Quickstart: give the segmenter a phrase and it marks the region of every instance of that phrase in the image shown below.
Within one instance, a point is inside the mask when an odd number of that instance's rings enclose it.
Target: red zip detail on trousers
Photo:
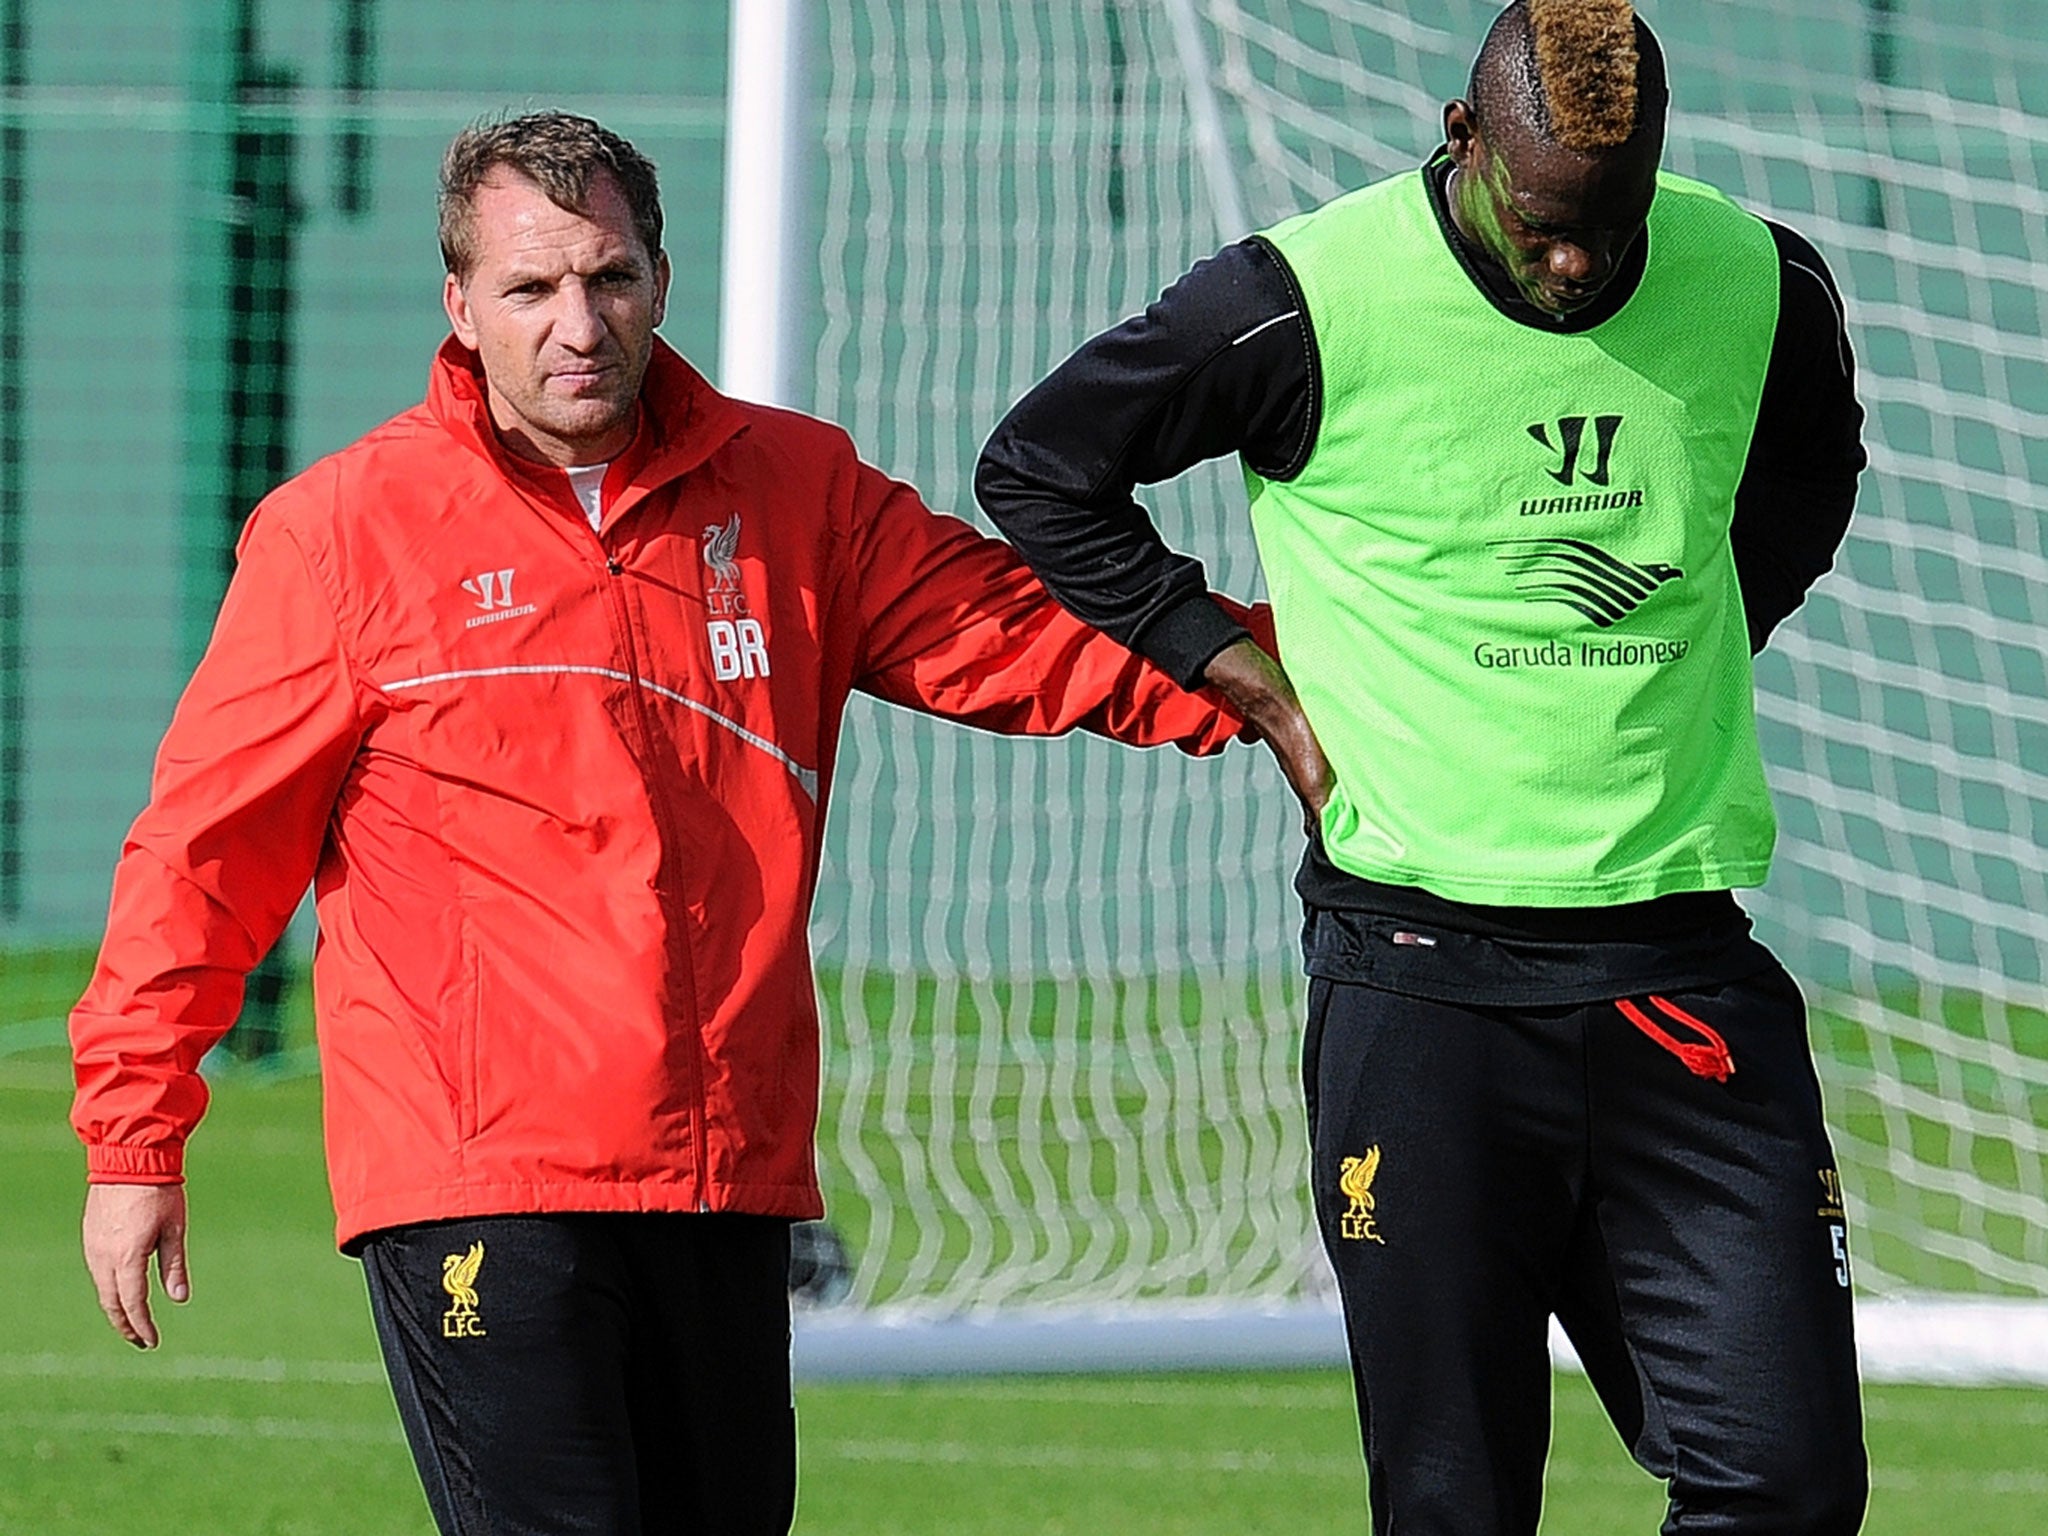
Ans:
[[[1705,1037],[1705,1044],[1680,1040],[1668,1032],[1633,1002],[1627,999],[1618,1000],[1615,1005],[1622,1015],[1656,1043],[1672,1054],[1695,1075],[1725,1083],[1735,1071],[1735,1065],[1725,1039],[1711,1026],[1660,996],[1651,994],[1648,1001],[1668,1018],[1688,1026]]]

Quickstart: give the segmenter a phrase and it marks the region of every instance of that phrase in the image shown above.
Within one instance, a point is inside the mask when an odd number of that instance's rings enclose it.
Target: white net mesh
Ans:
[[[1750,908],[1808,989],[1867,1285],[2048,1294],[2048,1029],[2041,961],[2048,930],[2048,677],[2039,636],[2048,611],[2048,325],[2048,42],[2030,0],[1722,0],[1643,7],[1670,53],[1675,103],[1669,163],[1799,227],[1829,258],[1849,304],[1875,461],[1844,558],[1760,664],[1761,718],[1783,825],[1777,876]],[[1301,1283],[1309,1232],[1296,1072],[1295,813],[1261,753],[1199,764],[1087,742],[1019,746],[861,706],[849,728],[819,933],[831,1055],[822,1147],[832,1202],[860,1257],[860,1297],[946,1308],[1014,1301],[1276,1296]],[[883,7],[833,0],[817,48],[826,105],[821,304],[813,405],[942,508],[970,514],[969,472],[981,439],[1021,391],[1081,340],[1133,310],[1219,241],[1421,160],[1496,6],[1469,0],[1068,0],[1037,6],[934,0]],[[1207,466],[1150,498],[1169,542],[1204,556],[1219,587],[1245,595],[1258,579],[1234,468]]]
[[[850,719],[828,863],[845,879],[822,894],[817,931],[829,1028],[828,1092],[820,1138],[830,1199],[860,1258],[860,1297],[950,1307],[1012,1300],[1275,1294],[1293,1286],[1307,1227],[1291,1023],[1299,1007],[1290,876],[1296,821],[1276,775],[1251,751],[1203,763],[1096,742],[1010,743],[858,703]],[[940,508],[973,516],[970,474],[982,438],[1012,401],[1084,336],[1148,301],[1160,278],[1215,246],[1165,22],[1152,7],[836,4],[822,38],[826,200],[815,406]],[[1230,470],[1194,474],[1157,500],[1169,537],[1208,553],[1219,585],[1246,594],[1257,576]]]

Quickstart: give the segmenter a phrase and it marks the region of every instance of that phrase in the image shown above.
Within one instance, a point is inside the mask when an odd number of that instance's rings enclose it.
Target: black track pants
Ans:
[[[1338,1274],[1356,1380],[1375,1528],[1384,1536],[1528,1536],[1537,1529],[1551,1408],[1546,1320],[1557,1314],[1582,1356],[1601,1399],[1638,1462],[1670,1483],[1669,1533],[1848,1536],[1859,1528],[1867,1490],[1840,1194],[1795,984],[1775,965],[1743,980],[1699,991],[1556,1008],[1469,1008],[1320,979],[1312,981],[1304,1063],[1319,1227]]]
[[[466,1219],[387,1230],[369,1237],[361,1249],[373,1312],[400,1413],[436,1521],[445,1536],[785,1536],[794,1514],[795,1460],[787,1284],[789,1222],[735,1215],[574,1214]]]

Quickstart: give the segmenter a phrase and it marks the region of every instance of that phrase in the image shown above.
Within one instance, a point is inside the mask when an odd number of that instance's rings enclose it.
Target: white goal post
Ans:
[[[1871,1371],[2048,1367],[2048,677],[2041,638],[2048,613],[2048,48],[2026,0],[1947,6],[1933,0],[1643,1],[1671,56],[1675,101],[1668,161],[1814,238],[1846,293],[1874,460],[1843,558],[1759,664],[1760,718],[1783,830],[1774,882],[1746,903],[1813,1001],[1814,1033],[1851,1208]],[[849,721],[816,924],[829,1079],[819,1147],[833,1213],[856,1259],[851,1313],[808,1318],[800,1345],[873,1327],[899,1363],[919,1358],[905,1319],[970,1330],[1064,1318],[1084,1358],[1090,1318],[1151,1318],[1186,1351],[1201,1318],[1238,1341],[1319,1315],[1296,1068],[1300,999],[1295,817],[1276,773],[1250,751],[1203,764],[1086,741],[1004,742],[859,703]],[[908,0],[734,1],[732,108],[722,377],[844,423],[866,454],[964,517],[979,442],[1014,399],[1081,339],[1125,316],[1216,245],[1350,186],[1418,164],[1495,8],[1482,0]],[[1168,540],[1201,555],[1220,588],[1249,595],[1258,577],[1234,466],[1204,466],[1150,498]],[[802,8],[805,31],[745,52],[739,35]],[[792,359],[771,384],[740,372],[771,354]]]
[[[749,401],[794,406],[796,329],[804,310],[799,293],[813,281],[811,268],[796,244],[808,221],[800,203],[806,77],[804,38],[807,8],[800,0],[731,0],[727,123],[720,279],[719,375],[723,392]]]

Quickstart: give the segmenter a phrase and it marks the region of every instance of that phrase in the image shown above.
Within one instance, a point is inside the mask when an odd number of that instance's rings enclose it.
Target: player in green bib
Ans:
[[[1344,1304],[1378,1531],[1528,1536],[1538,1527],[1549,1412],[1548,1321],[1561,1321],[1633,1455],[1670,1484],[1669,1532],[1853,1533],[1867,1500],[1844,1215],[1796,986],[1754,937],[1731,892],[1766,879],[1775,831],[1755,728],[1751,658],[1834,558],[1865,460],[1839,296],[1817,251],[1704,185],[1659,172],[1668,97],[1661,49],[1624,0],[1517,0],[1495,22],[1430,163],[1287,220],[1196,267],[1144,314],[1089,342],[1016,407],[990,440],[976,482],[984,506],[1068,606],[1185,679],[1221,686],[1261,728],[1309,815],[1302,873],[1310,1009],[1304,1051],[1316,1211]],[[1240,456],[1284,669],[1210,603],[1199,564],[1166,549],[1131,489],[1226,452]]]

